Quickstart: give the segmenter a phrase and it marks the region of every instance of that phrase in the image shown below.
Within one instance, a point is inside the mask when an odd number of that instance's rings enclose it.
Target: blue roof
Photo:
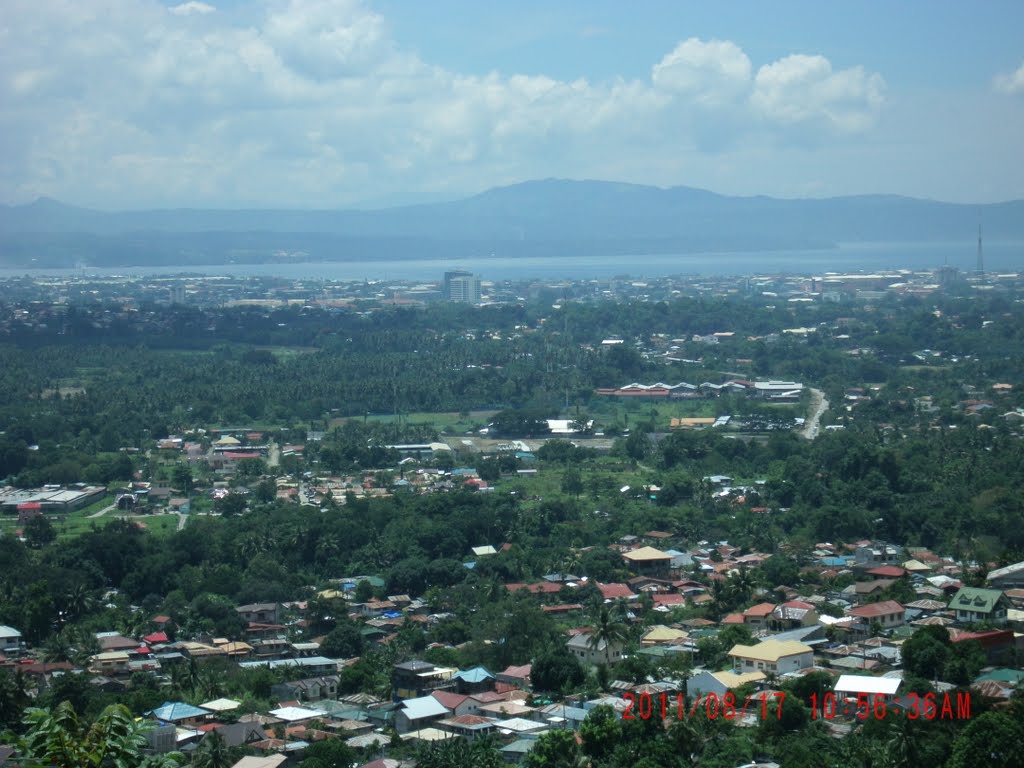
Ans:
[[[845,567],[847,564],[847,560],[841,557],[824,557],[819,560],[820,563],[827,566],[832,566]]]
[[[155,717],[160,720],[170,722],[208,715],[210,711],[182,702],[166,702],[159,707],[147,713]]]
[[[387,612],[383,614],[384,619],[385,618],[393,619],[402,616],[401,612]]]
[[[458,468],[451,470],[451,475],[476,475],[476,470],[472,468]]]
[[[462,567],[472,570],[474,569],[476,565],[476,561],[472,561],[468,562],[464,562]]]
[[[494,679],[494,675],[482,666],[478,666],[471,669],[460,671],[454,675],[455,678],[462,680],[468,683],[478,683],[490,679]]]

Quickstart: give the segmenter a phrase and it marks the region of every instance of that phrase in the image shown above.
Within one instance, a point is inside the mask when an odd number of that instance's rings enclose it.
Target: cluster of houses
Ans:
[[[651,659],[653,669],[692,669],[682,680],[672,676],[635,683],[612,681],[603,696],[556,698],[533,690],[530,658],[502,670],[445,667],[418,659],[397,663],[391,671],[391,698],[341,694],[341,673],[357,659],[326,658],[306,627],[307,602],[247,604],[235,608],[244,630],[242,637],[179,637],[169,616],[153,616],[139,638],[106,631],[95,635],[99,648],[82,670],[67,662],[47,665],[26,649],[17,629],[0,626],[0,665],[22,670],[41,691],[55,675],[85,673],[105,691],[125,691],[134,671],[170,676],[173,665],[217,657],[232,659],[242,668],[265,667],[287,671],[271,691],[275,705],[264,712],[239,712],[239,701],[219,698],[197,704],[171,700],[147,713],[156,726],[148,733],[151,749],[193,751],[215,731],[231,746],[246,745],[264,756],[239,768],[272,768],[299,757],[312,742],[336,737],[383,760],[395,735],[404,742],[493,736],[510,762],[520,761],[546,730],[577,729],[592,709],[605,704],[621,715],[628,710],[629,693],[719,695],[742,688],[756,697],[770,697],[783,680],[818,670],[834,675],[837,694],[855,697],[859,691],[897,695],[901,680],[901,643],[920,626],[944,626],[953,642],[978,640],[989,664],[972,686],[980,695],[1007,700],[1024,674],[1009,667],[1024,646],[1024,562],[989,571],[986,588],[964,585],[961,566],[921,548],[907,551],[885,543],[865,541],[843,551],[827,543],[818,544],[807,566],[826,582],[842,575],[850,586],[805,594],[784,586],[760,592],[752,605],[713,621],[694,610],[715,603],[715,582],[727,582],[767,561],[768,554],[744,553],[725,543],[673,549],[674,535],[652,530],[642,536],[626,536],[612,546],[633,578],[607,583],[562,573],[549,574],[537,583],[506,583],[508,591],[531,593],[545,612],[564,620],[566,649],[584,665],[615,664],[631,652]],[[356,585],[367,579],[379,595],[382,580],[361,576],[342,579],[318,594],[323,599],[344,598],[368,645],[389,643],[403,625],[434,626],[446,620],[423,601],[403,594],[356,602]],[[592,637],[583,604],[573,596],[584,589],[622,608],[625,619],[642,625],[638,647]],[[724,665],[708,666],[700,642],[738,624],[753,638],[726,648]],[[896,583],[910,600],[882,599]],[[477,557],[495,554],[492,547],[480,547]],[[685,665],[663,663],[683,654]],[[756,706],[745,719],[757,723]]]

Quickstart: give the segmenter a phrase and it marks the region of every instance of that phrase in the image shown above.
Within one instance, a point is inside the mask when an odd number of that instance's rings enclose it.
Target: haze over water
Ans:
[[[457,268],[470,270],[488,280],[569,279],[598,279],[626,275],[642,279],[678,275],[717,276],[789,273],[799,274],[902,269],[919,270],[936,268],[945,264],[967,272],[976,269],[976,242],[915,243],[895,243],[850,243],[831,249],[614,256],[540,257],[503,258],[497,254],[462,260],[426,259],[209,265],[181,267],[177,266],[85,267],[81,269],[0,269],[0,278],[27,275],[153,276],[182,274],[215,276],[274,276],[297,280],[351,281],[356,280],[437,281],[445,270]],[[985,242],[984,247],[985,270],[989,272],[1024,270],[1024,242]]]

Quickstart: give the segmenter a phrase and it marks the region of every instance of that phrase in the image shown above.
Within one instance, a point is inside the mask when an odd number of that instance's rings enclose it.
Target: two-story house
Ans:
[[[955,612],[957,622],[965,623],[975,623],[986,622],[994,624],[1006,624],[1009,602],[1002,590],[962,587],[954,596],[948,607]]]

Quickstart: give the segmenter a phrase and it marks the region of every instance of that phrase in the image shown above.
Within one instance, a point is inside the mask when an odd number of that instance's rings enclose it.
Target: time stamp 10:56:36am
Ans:
[[[853,716],[862,720],[886,718],[887,714],[903,715],[912,720],[949,720],[970,718],[970,692],[916,694],[912,692],[902,697],[892,697],[882,694],[859,693],[856,698],[838,697],[832,692],[810,694],[811,718],[830,720],[838,716]]]
[[[911,720],[942,720],[969,719],[971,715],[970,692],[916,694],[909,693],[901,698],[863,692],[854,698],[829,692],[811,694],[808,701],[812,719],[832,720],[837,717],[854,717],[861,720],[884,719],[887,715],[904,716]],[[681,693],[673,697],[666,693],[656,694],[627,692],[622,695],[626,705],[621,719],[683,719],[705,714],[709,719],[742,720],[749,712],[762,720],[781,719],[786,693],[781,691],[770,691],[739,698],[730,692],[724,694],[708,693],[699,695],[689,704]]]

